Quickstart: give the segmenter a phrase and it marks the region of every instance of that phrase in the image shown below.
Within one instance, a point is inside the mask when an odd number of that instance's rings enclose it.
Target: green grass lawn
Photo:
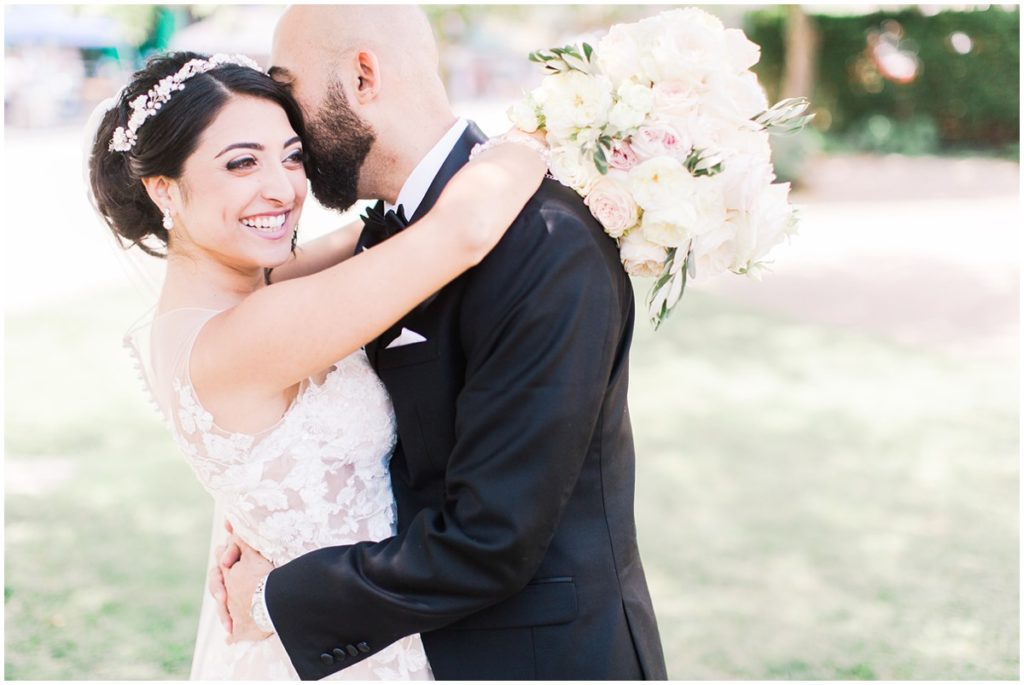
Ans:
[[[778,318],[694,290],[657,335],[639,320],[633,354],[631,408],[638,453],[637,509],[642,549],[673,679],[1016,679],[1018,675],[1018,422],[1016,361],[901,345],[875,335]],[[6,319],[6,463],[5,674],[8,679],[186,679],[205,574],[211,506],[145,399],[120,339],[123,332],[147,306],[145,297],[118,291]]]

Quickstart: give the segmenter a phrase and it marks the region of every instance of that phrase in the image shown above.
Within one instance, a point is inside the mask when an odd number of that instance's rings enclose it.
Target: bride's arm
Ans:
[[[481,153],[454,176],[430,212],[406,230],[376,246],[319,273],[287,281],[258,290],[236,306],[215,317],[200,331],[191,359],[192,380],[200,394],[225,399],[240,394],[272,397],[317,373],[374,339],[412,308],[484,258],[497,243],[541,183],[546,166],[537,152],[519,144],[502,144]]]
[[[285,263],[273,269],[270,275],[270,283],[277,283],[316,273],[338,264],[354,255],[356,245],[363,225],[361,221],[355,221],[307,243],[298,245],[292,258]]]

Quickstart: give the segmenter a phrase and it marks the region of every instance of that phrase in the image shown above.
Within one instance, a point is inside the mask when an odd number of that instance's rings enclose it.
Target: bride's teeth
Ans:
[[[266,230],[277,229],[284,225],[286,219],[286,215],[282,214],[280,215],[259,217],[242,220],[242,223],[252,228],[259,230]]]

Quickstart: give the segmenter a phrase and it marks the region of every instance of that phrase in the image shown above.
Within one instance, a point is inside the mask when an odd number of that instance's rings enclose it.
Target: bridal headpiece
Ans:
[[[169,101],[173,93],[184,89],[184,82],[196,75],[226,64],[234,64],[262,71],[257,63],[250,58],[243,55],[231,55],[219,53],[207,59],[196,59],[188,61],[178,72],[162,79],[146,93],[135,98],[130,104],[132,112],[126,127],[117,127],[108,146],[109,151],[129,152],[137,141],[137,131],[148,118],[156,114],[163,104]]]

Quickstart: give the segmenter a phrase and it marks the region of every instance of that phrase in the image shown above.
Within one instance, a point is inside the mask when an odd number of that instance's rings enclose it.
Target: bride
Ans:
[[[153,58],[132,79],[100,121],[91,149],[89,177],[96,208],[122,243],[167,259],[166,276],[149,330],[135,332],[135,346],[148,372],[149,383],[180,450],[237,535],[277,566],[320,547],[386,538],[396,530],[387,462],[395,442],[395,421],[388,396],[361,349],[411,309],[482,259],[493,248],[541,182],[546,166],[529,145],[503,144],[483,151],[457,174],[431,211],[406,231],[352,258],[357,232],[350,226],[293,259],[294,239],[307,191],[301,111],[286,91],[246,58],[173,53]],[[278,638],[230,644],[213,611],[204,611],[193,679],[298,678]],[[431,678],[419,636],[412,635],[334,676],[342,679]]]

